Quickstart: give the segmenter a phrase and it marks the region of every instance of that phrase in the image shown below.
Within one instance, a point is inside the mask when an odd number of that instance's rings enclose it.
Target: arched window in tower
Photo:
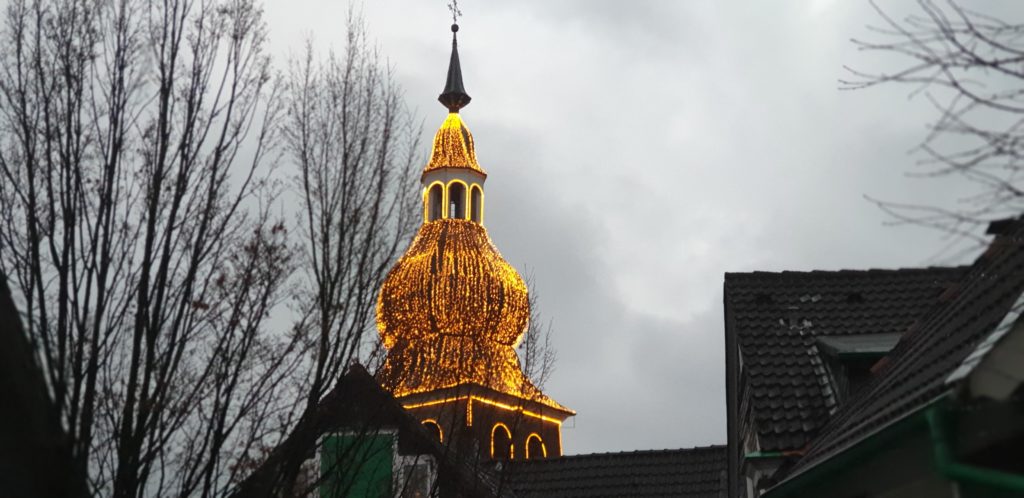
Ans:
[[[465,184],[459,181],[453,181],[448,184],[448,200],[449,204],[448,213],[448,218],[455,219],[466,219],[466,189]]]
[[[444,190],[441,183],[435,183],[430,186],[428,190],[427,201],[427,221],[433,221],[441,218],[443,214],[442,210],[443,206],[443,198]]]
[[[437,422],[433,419],[427,419],[422,422],[422,424],[436,441],[443,444],[443,433],[441,428]]]
[[[471,220],[478,223],[482,223],[483,205],[483,196],[481,187],[474,183],[471,189],[471,201],[470,205],[471,215]]]
[[[535,433],[531,433],[527,438],[525,446],[526,458],[528,459],[547,458],[546,447],[540,436]]]
[[[513,446],[511,433],[507,426],[499,422],[492,429],[490,454],[492,459],[513,459]]]

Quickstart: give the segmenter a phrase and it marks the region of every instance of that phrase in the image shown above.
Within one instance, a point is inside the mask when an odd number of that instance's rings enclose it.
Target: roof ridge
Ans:
[[[716,445],[698,446],[682,448],[648,449],[616,451],[600,453],[595,453],[564,455],[544,460],[534,460],[537,461],[550,461],[556,459],[572,459],[597,458],[611,456],[638,455],[642,455],[676,453],[703,450],[713,450],[726,448],[726,444],[714,444]],[[516,463],[527,463],[525,460]]]
[[[965,264],[966,265],[888,268],[874,268],[860,269],[846,268],[835,270],[793,270],[771,271],[758,270],[746,272],[724,272],[725,278],[729,278],[761,276],[813,276],[836,275],[894,274],[942,272],[951,272],[969,268],[973,265]]]

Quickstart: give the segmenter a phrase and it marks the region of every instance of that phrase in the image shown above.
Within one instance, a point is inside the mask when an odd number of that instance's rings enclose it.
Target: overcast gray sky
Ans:
[[[904,177],[916,159],[907,152],[919,142],[933,113],[925,98],[908,99],[909,88],[893,87],[851,92],[836,90],[845,64],[865,69],[889,68],[893,62],[856,51],[849,38],[869,36],[865,26],[880,21],[866,0],[748,1],[617,1],[603,0],[490,2],[462,0],[460,51],[466,87],[474,102],[461,113],[475,137],[479,162],[488,171],[486,227],[504,256],[524,274],[531,274],[543,315],[553,323],[558,364],[545,392],[579,413],[564,426],[565,454],[709,445],[726,441],[722,301],[723,272],[926,266],[945,242],[940,235],[917,227],[883,227],[886,217],[863,197],[930,203],[954,196],[958,185],[928,183]],[[449,16],[444,0],[372,0],[363,6],[369,31],[391,63],[410,103],[424,120],[425,146],[446,115],[436,98],[443,87],[450,47]],[[337,0],[269,0],[266,7],[274,49],[281,55],[300,52],[302,41],[311,35],[319,47],[343,47],[347,3]],[[897,14],[913,6],[911,1],[880,2]]]

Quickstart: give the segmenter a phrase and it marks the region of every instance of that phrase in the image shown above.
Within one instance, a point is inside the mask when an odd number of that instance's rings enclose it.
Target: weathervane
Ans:
[[[452,14],[453,24],[457,24],[458,18],[462,16],[462,13],[458,6],[457,0],[452,0],[446,5]]]
[[[457,33],[459,29],[457,22],[462,13],[458,6],[457,0],[449,0],[447,5],[452,15],[453,22],[451,26],[452,36],[452,50],[445,87],[438,99],[452,113],[458,113],[460,109],[471,103],[471,97],[465,92],[457,47]]]

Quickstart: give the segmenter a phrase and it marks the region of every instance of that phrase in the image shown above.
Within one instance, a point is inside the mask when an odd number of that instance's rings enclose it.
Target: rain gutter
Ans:
[[[781,498],[795,496],[813,490],[812,486],[822,483],[842,472],[871,458],[894,442],[913,432],[927,429],[933,452],[933,461],[937,471],[944,477],[959,483],[978,485],[1024,494],[1024,475],[1016,474],[958,462],[955,459],[949,436],[945,431],[946,426],[947,396],[943,395],[908,415],[901,420],[857,443],[853,446],[766,491],[764,498]]]
[[[923,414],[923,410],[918,410],[884,429],[858,442],[837,454],[767,490],[762,496],[766,498],[781,498],[795,496],[804,496],[801,494],[813,490],[813,486],[827,481],[836,475],[848,470],[852,466],[865,462],[881,451],[890,447],[891,443],[902,438],[909,433],[923,429],[926,423]]]
[[[744,459],[761,459],[778,458],[786,456],[784,452],[780,451],[756,451],[754,452],[747,453],[744,455]]]
[[[946,432],[946,408],[939,404],[934,404],[927,409],[925,413],[929,428],[929,433],[933,448],[934,462],[938,471],[944,476],[956,482],[978,485],[1018,493],[1024,493],[1024,475],[1017,474],[959,462],[955,460],[954,452],[950,441],[950,437]]]

